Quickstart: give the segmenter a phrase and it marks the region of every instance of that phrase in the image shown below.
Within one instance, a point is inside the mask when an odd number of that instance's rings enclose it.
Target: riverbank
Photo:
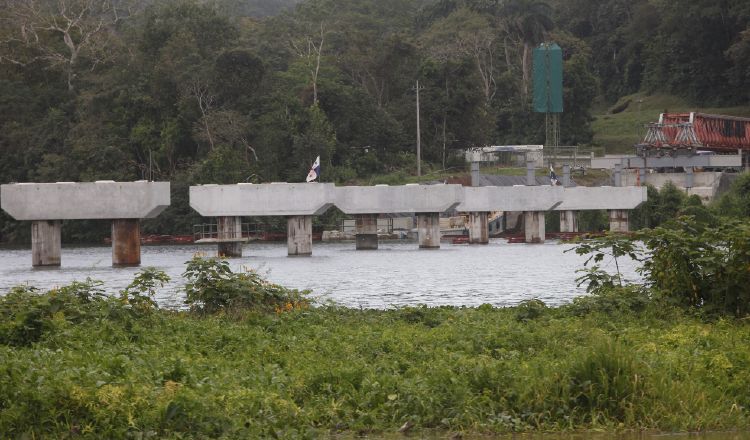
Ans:
[[[53,299],[62,294],[42,297],[23,315],[33,331],[27,339],[8,339],[9,330],[19,324],[20,316],[4,313],[0,333],[6,337],[0,348],[0,431],[11,437],[34,436],[110,438],[182,437],[279,438],[315,437],[341,431],[351,433],[396,432],[407,423],[415,431],[434,428],[447,434],[640,429],[671,431],[747,429],[750,398],[750,326],[745,319],[705,322],[664,305],[654,306],[640,293],[619,292],[615,295],[577,300],[567,306],[551,309],[534,300],[512,308],[415,307],[392,310],[360,310],[332,307],[311,308],[303,302],[289,301],[270,311],[212,315],[154,310],[136,314],[110,300],[92,307]]]

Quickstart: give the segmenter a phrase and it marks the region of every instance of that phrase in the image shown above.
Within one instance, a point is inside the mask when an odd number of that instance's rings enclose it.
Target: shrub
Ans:
[[[542,300],[534,298],[535,299],[525,300],[519,303],[516,307],[516,320],[520,322],[524,322],[536,319],[542,316],[549,309]]]
[[[288,304],[292,305],[292,309],[301,304],[308,304],[303,296],[305,292],[288,289],[265,280],[255,272],[251,271],[240,273],[232,272],[227,261],[215,258],[206,258],[196,257],[187,262],[187,268],[183,275],[188,281],[185,287],[186,295],[186,303],[195,311],[202,313],[211,314],[221,311],[251,309],[266,311],[276,310],[281,306],[284,310],[289,309]]]
[[[565,251],[566,252],[574,251],[577,255],[589,255],[588,259],[584,263],[584,268],[577,271],[582,274],[577,280],[579,286],[586,284],[588,293],[595,293],[601,289],[608,289],[615,286],[623,287],[623,277],[620,271],[618,259],[626,256],[635,261],[639,261],[641,252],[639,245],[628,237],[618,234],[607,233],[606,235],[578,243],[576,247]],[[615,263],[616,273],[611,274],[601,269],[600,263],[606,258],[610,258]]]
[[[727,219],[717,220],[714,227],[690,217],[680,217],[652,230],[644,230],[631,237],[609,235],[580,243],[574,250],[581,255],[589,255],[578,279],[579,285],[586,284],[588,292],[601,296],[596,300],[578,300],[580,306],[592,307],[591,301],[601,301],[595,308],[605,305],[613,299],[612,295],[627,294],[638,308],[641,301],[647,301],[650,294],[640,293],[640,286],[633,286],[631,291],[624,288],[617,258],[625,256],[642,261],[642,266],[639,270],[652,292],[671,303],[684,307],[699,308],[704,312],[744,316],[750,313],[750,272],[748,264],[750,260],[750,223]],[[602,270],[599,264],[606,256],[613,259],[618,272],[611,274]],[[619,308],[623,305],[608,304],[605,308]]]
[[[599,289],[593,294],[589,296],[583,296],[575,298],[572,303],[563,308],[573,315],[580,316],[592,313],[600,313],[612,316],[616,316],[632,313],[641,313],[647,309],[652,300],[649,290],[642,286],[636,285],[629,285],[625,286],[613,286],[606,288]]]
[[[732,220],[726,220],[715,228],[703,228],[692,219],[683,217],[674,222],[670,227],[661,227],[650,231],[646,231],[640,235],[650,253],[650,258],[644,261],[642,272],[651,287],[662,293],[665,297],[683,306],[690,307],[699,307],[708,312],[728,313],[738,316],[744,316],[750,313],[750,272],[748,263],[750,259],[750,224]]]
[[[39,341],[45,333],[54,328],[56,324],[65,321],[76,323],[82,321],[95,312],[99,302],[106,298],[101,287],[102,282],[88,278],[83,282],[75,281],[69,285],[58,288],[41,295],[35,287],[21,286],[14,287],[6,296],[0,298],[0,343],[15,346],[27,346]]]
[[[156,289],[162,286],[171,279],[165,272],[150,267],[139,271],[134,279],[125,289],[120,292],[120,301],[134,310],[140,312],[148,312],[159,307],[153,298],[156,293]]]

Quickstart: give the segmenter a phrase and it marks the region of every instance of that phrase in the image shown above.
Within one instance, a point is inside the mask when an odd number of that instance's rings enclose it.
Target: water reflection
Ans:
[[[272,281],[289,287],[312,290],[315,297],[323,301],[330,300],[349,307],[382,308],[415,304],[473,306],[488,303],[498,306],[514,305],[525,299],[538,298],[550,305],[560,305],[586,292],[576,285],[577,271],[586,259],[566,251],[570,245],[550,241],[540,245],[510,244],[498,239],[485,246],[454,245],[444,242],[441,249],[434,251],[419,250],[414,242],[402,241],[382,242],[378,251],[355,251],[353,242],[314,243],[312,257],[288,258],[286,243],[251,243],[244,246],[243,258],[230,260],[233,270],[254,269]],[[140,268],[111,268],[111,248],[103,247],[63,247],[62,267],[54,269],[31,269],[30,249],[0,249],[0,291],[4,292],[14,285],[27,284],[46,289],[90,278],[103,281],[111,293],[126,287]],[[178,246],[142,246],[142,267],[151,266],[166,272],[173,280],[157,295],[160,306],[181,307],[184,297],[182,275],[187,261],[196,254],[216,255],[216,246],[182,245]],[[634,263],[622,260],[620,266],[627,278],[635,279]],[[604,267],[614,272],[614,262],[605,262]]]

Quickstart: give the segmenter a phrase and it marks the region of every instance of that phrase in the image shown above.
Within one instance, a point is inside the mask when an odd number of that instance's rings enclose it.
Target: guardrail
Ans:
[[[204,242],[209,241],[214,241],[229,240],[237,238],[226,233],[221,233],[218,229],[218,224],[214,223],[205,223],[193,225],[193,234],[194,242],[199,242],[199,240]],[[253,223],[241,223],[241,238],[248,238],[261,235],[264,231],[261,224]]]
[[[389,234],[393,232],[394,228],[394,222],[392,218],[377,218],[377,230],[382,231]],[[343,233],[356,233],[356,223],[355,219],[342,219],[339,230]]]

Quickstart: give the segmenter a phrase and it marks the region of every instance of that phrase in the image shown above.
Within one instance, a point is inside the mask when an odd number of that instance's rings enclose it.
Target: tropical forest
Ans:
[[[594,116],[631,101],[630,110],[643,112],[644,122],[654,121],[664,109],[730,108],[734,113],[750,106],[750,4],[740,0],[667,2],[650,0],[304,0],[166,0],[3,0],[0,10],[0,179],[4,182],[38,182],[148,179],[172,182],[173,200],[170,210],[147,228],[163,233],[186,233],[195,221],[185,199],[190,184],[253,182],[301,182],[317,156],[321,157],[322,181],[371,183],[372,176],[414,174],[416,158],[415,93],[419,81],[422,157],[426,169],[441,170],[464,165],[461,150],[477,146],[545,143],[544,116],[531,109],[531,50],[543,42],[554,41],[563,49],[564,90],[560,145],[596,145],[604,149],[629,148],[640,139],[610,141],[620,133],[636,134],[641,125],[627,122],[637,113],[623,112],[624,120],[595,120]],[[0,221],[5,241],[22,232],[5,216]],[[97,239],[81,231],[70,240]],[[640,93],[658,96],[641,104]]]

